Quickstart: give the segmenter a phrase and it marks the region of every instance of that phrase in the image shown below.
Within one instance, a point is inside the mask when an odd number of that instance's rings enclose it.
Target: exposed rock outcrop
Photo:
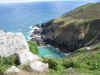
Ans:
[[[21,33],[16,33],[6,32],[2,30],[0,30],[0,55],[1,59],[3,57],[11,56],[12,55],[16,55],[18,58],[18,60],[21,66],[27,65],[31,65],[32,69],[36,70],[37,71],[47,71],[48,65],[49,64],[42,63],[41,58],[38,56],[32,53],[29,49],[26,39],[25,39],[23,34]],[[20,70],[15,66],[11,66],[13,67],[8,68],[7,72],[19,72]]]
[[[29,38],[30,36],[31,41],[35,41],[33,40],[37,41],[38,45],[43,45],[44,44],[41,33],[42,31],[42,29],[40,25],[36,25],[31,27],[31,32]]]
[[[6,57],[14,54],[22,51],[29,51],[29,48],[26,40],[23,34],[22,33],[18,33],[6,32],[2,30],[0,30],[0,56],[2,57]]]

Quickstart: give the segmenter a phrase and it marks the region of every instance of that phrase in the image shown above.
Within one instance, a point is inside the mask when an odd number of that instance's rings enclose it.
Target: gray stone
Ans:
[[[29,65],[31,69],[36,71],[43,72],[47,72],[48,70],[48,64],[43,63],[40,61],[37,61],[30,63],[30,65]]]
[[[16,66],[12,66],[9,68],[8,69],[5,73],[14,72],[20,72],[20,68],[19,70]]]
[[[18,54],[18,55],[21,65],[28,64],[30,64],[32,62],[37,61],[42,59],[38,56],[29,51],[20,51]]]

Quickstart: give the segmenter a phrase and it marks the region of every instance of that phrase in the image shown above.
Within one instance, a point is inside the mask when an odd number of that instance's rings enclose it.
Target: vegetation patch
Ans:
[[[99,75],[100,73],[100,62],[99,64],[100,60],[100,48],[98,48],[100,45],[100,43],[98,43],[98,44],[90,46],[91,48],[90,52],[89,50],[88,52],[85,47],[77,50],[77,51],[74,52],[70,55],[64,58],[49,58],[43,57],[44,61],[42,62],[45,62],[49,64],[49,67],[50,71],[49,69],[50,74],[55,75],[70,75],[68,74],[74,75],[78,75],[76,74],[81,75]]]
[[[36,41],[28,41],[29,48],[32,53],[37,54],[38,54],[38,47],[37,49],[38,46]]]
[[[0,57],[0,71],[1,73],[8,69],[10,66],[15,65],[15,66],[19,65],[17,56],[13,55],[12,56],[4,57]]]

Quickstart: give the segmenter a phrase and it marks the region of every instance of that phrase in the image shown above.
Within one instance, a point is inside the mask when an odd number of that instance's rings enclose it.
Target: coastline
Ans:
[[[55,47],[49,44],[46,44],[46,42],[45,43],[43,37],[42,37],[43,35],[41,35],[41,32],[42,32],[41,24],[34,25],[30,27],[30,34],[29,34],[29,37],[30,39],[29,40],[31,40],[31,41],[37,41],[39,46],[38,46],[38,50],[40,53],[39,55],[41,56],[40,54],[41,54],[41,49],[44,49],[44,50],[42,50],[42,51],[44,51],[44,56],[53,56],[52,54],[57,54],[57,56],[59,56],[59,57],[65,57],[65,56],[68,56],[70,53],[61,52],[61,50],[59,48],[55,48]],[[50,50],[50,52],[52,52],[52,54],[50,55],[50,54],[48,54],[46,55],[46,53],[45,50],[49,51]],[[51,50],[50,49],[51,49]]]
[[[70,55],[70,53],[65,53],[60,51],[59,48],[56,48],[50,45],[47,45],[43,46],[39,46],[38,49],[41,48],[45,48],[43,49],[48,48],[52,48],[52,50],[51,51],[58,54],[62,57],[64,57]],[[49,56],[51,56],[50,54]]]

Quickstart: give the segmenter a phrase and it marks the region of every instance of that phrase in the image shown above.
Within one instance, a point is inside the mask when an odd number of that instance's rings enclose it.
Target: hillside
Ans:
[[[85,46],[84,48],[81,48],[74,52],[70,55],[66,57],[62,58],[45,58],[44,62],[47,62],[49,64],[50,74],[51,75],[51,74],[54,75],[99,75],[100,73],[100,62],[99,64],[100,60],[100,43],[98,43],[95,45],[90,46],[91,50],[90,51],[86,50]]]
[[[56,19],[54,19],[46,23],[43,23],[42,26],[43,30],[42,35],[45,36],[44,41],[50,44],[56,46],[54,47],[59,47],[62,51],[67,52],[71,52],[76,50],[80,48],[85,46],[89,46],[96,43],[100,41],[100,25],[99,27],[100,21],[100,3],[88,3],[90,4],[83,5],[71,11]]]

